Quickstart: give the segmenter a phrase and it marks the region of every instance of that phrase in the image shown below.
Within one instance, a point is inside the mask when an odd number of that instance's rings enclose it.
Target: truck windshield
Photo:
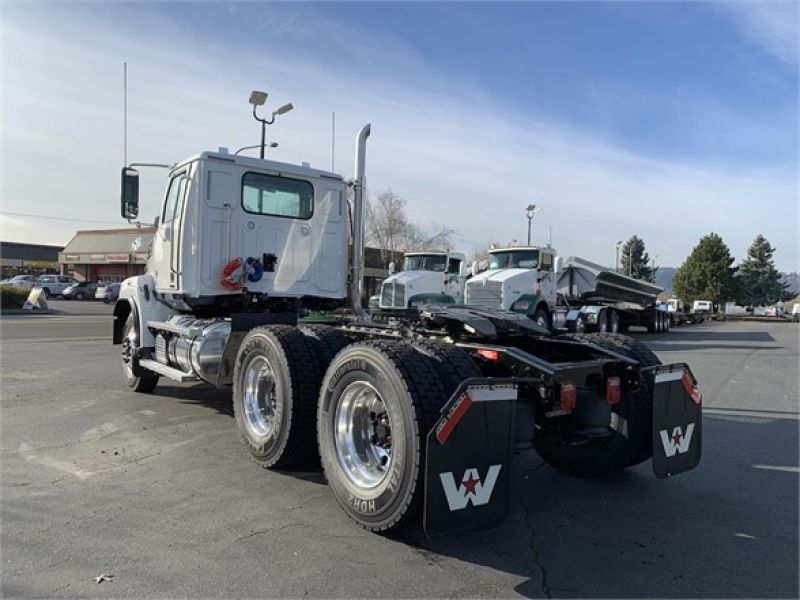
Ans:
[[[405,257],[404,268],[405,271],[427,271],[444,272],[446,268],[446,256],[442,255],[416,255]]]
[[[489,259],[489,270],[509,268],[528,268],[530,269],[537,268],[539,263],[539,252],[536,250],[521,250],[517,251],[512,251],[492,253]]]

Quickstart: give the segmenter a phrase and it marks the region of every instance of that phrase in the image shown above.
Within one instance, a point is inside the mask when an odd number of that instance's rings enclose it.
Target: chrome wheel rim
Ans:
[[[351,483],[361,489],[368,490],[380,485],[391,469],[392,457],[391,416],[380,394],[373,385],[364,381],[358,381],[350,384],[344,389],[339,399],[334,415],[334,439],[336,454],[340,465]]]
[[[135,327],[129,327],[125,333],[125,336],[122,341],[122,364],[125,375],[129,378],[133,377],[132,361],[134,352],[138,345],[138,337]]]
[[[244,375],[243,388],[243,396],[244,422],[249,435],[256,439],[264,439],[270,436],[274,428],[277,414],[277,388],[275,375],[266,357],[262,356],[255,356],[248,364]]]

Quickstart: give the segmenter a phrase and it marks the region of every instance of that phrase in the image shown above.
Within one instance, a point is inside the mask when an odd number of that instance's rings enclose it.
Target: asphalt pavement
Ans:
[[[689,362],[700,381],[705,407],[702,462],[696,470],[665,480],[655,480],[647,463],[605,480],[578,480],[557,473],[530,451],[515,457],[512,513],[499,529],[430,543],[418,529],[388,538],[361,530],[337,507],[318,470],[275,472],[262,470],[248,459],[232,417],[229,392],[205,385],[161,383],[152,395],[130,393],[121,382],[118,347],[111,345],[111,307],[101,304],[52,302],[60,314],[0,318],[0,494],[3,597],[509,597],[798,597],[798,325],[775,323],[709,323],[681,328],[660,336],[640,336],[665,362]],[[93,581],[101,572],[114,575],[110,582]]]

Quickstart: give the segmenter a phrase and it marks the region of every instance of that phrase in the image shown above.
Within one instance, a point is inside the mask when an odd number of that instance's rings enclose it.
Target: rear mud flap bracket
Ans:
[[[510,500],[509,492],[511,463],[514,439],[514,405],[518,393],[516,384],[510,379],[473,378],[464,381],[443,408],[441,416],[427,436],[427,457],[425,479],[425,499],[423,525],[427,536],[432,538],[454,533],[463,533],[493,528],[502,523],[508,513]]]

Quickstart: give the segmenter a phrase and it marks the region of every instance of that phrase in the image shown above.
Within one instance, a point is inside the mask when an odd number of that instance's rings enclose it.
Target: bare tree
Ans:
[[[407,201],[389,189],[377,193],[373,200],[368,200],[367,207],[366,240],[369,245],[380,249],[383,264],[388,264],[393,253],[406,251],[442,249],[451,245],[455,230],[442,225],[434,224],[427,228],[418,225],[409,221],[406,212]]]

